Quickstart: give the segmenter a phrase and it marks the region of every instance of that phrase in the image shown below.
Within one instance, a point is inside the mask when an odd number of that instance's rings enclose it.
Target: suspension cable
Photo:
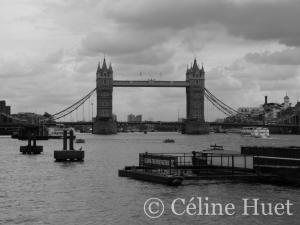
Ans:
[[[73,104],[73,105],[70,106],[65,109],[58,112],[54,114],[52,114],[53,117],[64,112],[73,107],[79,103],[83,100],[90,97],[94,92],[96,89],[96,88],[94,89],[81,99]]]
[[[223,105],[218,102],[217,100],[207,93],[205,93],[207,98],[213,103],[215,103],[214,105],[216,106],[217,104],[219,111],[221,107],[225,112],[228,112],[225,114],[228,114],[232,116],[235,114],[236,113],[234,113]]]
[[[211,102],[215,107],[226,115],[228,116],[232,116],[232,114],[231,114],[225,110],[220,107],[217,103],[210,98],[210,96],[205,93],[205,97],[210,101],[208,102]]]
[[[230,110],[238,114],[239,114],[239,112],[226,104],[222,101],[219,99],[214,95],[207,89],[205,87],[205,91],[212,97],[221,104],[228,108]]]

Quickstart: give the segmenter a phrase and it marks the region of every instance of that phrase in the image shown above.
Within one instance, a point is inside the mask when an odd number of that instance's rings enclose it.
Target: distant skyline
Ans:
[[[155,79],[160,80],[185,80],[186,67],[196,58],[199,64],[203,63],[206,74],[206,87],[226,103],[235,108],[261,105],[264,101],[264,96],[268,95],[268,101],[282,103],[286,92],[294,105],[300,98],[300,0],[188,0],[182,1],[160,0],[83,0],[0,0],[0,99],[6,100],[7,104],[11,106],[12,113],[29,111],[41,113],[45,112],[54,113],[78,100],[95,87],[96,71],[98,62],[103,60],[104,54],[107,61],[113,63],[114,79],[123,80]],[[143,114],[143,119],[166,120],[177,120],[178,115],[185,117],[185,88],[114,88],[113,110],[120,120],[125,120],[130,113]],[[218,117],[223,114],[214,114],[210,117]]]

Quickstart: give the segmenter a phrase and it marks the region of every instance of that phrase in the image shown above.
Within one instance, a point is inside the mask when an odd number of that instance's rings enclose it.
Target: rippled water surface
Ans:
[[[295,187],[223,181],[190,181],[179,187],[171,187],[118,177],[118,170],[126,165],[138,165],[138,152],[188,152],[205,148],[212,144],[224,145],[226,149],[239,151],[241,145],[272,145],[276,146],[295,145],[300,146],[300,136],[286,135],[272,136],[272,139],[257,139],[249,137],[242,137],[236,134],[214,134],[199,136],[188,136],[175,133],[128,133],[109,136],[101,136],[82,134],[76,135],[86,139],[86,143],[75,146],[78,148],[82,145],[86,155],[84,163],[54,163],[52,151],[62,149],[62,140],[41,141],[38,143],[44,146],[44,153],[40,155],[25,155],[19,154],[19,146],[26,143],[8,138],[0,137],[0,224],[62,224],[66,225],[83,224],[125,224],[129,225],[146,224],[246,224],[299,224],[300,218],[300,189]],[[294,204],[292,208],[294,216],[242,216],[240,212],[233,216],[176,216],[171,213],[170,206],[173,199],[180,197],[188,199],[194,196],[209,197],[211,202],[234,203],[239,211],[242,207],[242,198],[259,198],[265,202],[284,202],[289,199]],[[149,219],[144,213],[143,206],[145,201],[151,197],[157,197],[165,202],[166,212],[158,219]],[[173,138],[177,142],[167,144],[161,142],[166,138]]]

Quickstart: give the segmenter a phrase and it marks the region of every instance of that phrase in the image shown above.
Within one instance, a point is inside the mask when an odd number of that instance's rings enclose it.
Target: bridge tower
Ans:
[[[205,74],[203,64],[201,70],[199,67],[195,58],[193,65],[189,68],[187,68],[186,75],[186,79],[189,83],[189,85],[186,89],[186,108],[187,118],[184,125],[183,132],[187,134],[205,134],[209,132],[209,128],[206,122],[205,124],[204,111],[204,102]]]
[[[105,57],[101,68],[99,62],[96,74],[96,81],[97,103],[97,114],[96,119],[93,125],[93,133],[98,134],[113,134],[117,132],[117,126],[116,121],[113,120],[112,107],[113,82],[113,72],[111,64],[107,68]]]

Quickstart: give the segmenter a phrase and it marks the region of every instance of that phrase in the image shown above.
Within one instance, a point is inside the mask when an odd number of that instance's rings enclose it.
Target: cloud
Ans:
[[[252,1],[230,0],[187,0],[183,1],[163,0],[147,0],[143,1],[131,0],[100,0],[71,0],[59,1],[47,0],[5,1],[5,7],[0,9],[0,24],[1,28],[0,45],[0,95],[10,102],[14,111],[34,111],[34,107],[47,111],[54,112],[73,103],[95,87],[95,75],[98,61],[105,55],[108,62],[112,62],[115,79],[136,80],[140,79],[173,80],[185,80],[186,64],[191,62],[195,57],[204,64],[206,73],[206,87],[230,105],[236,106],[261,104],[264,95],[271,95],[281,101],[283,90],[289,89],[294,98],[298,98],[300,94],[297,88],[299,81],[300,32],[299,28],[300,12],[299,1],[293,0],[282,1],[276,0]],[[183,116],[185,109],[185,89],[125,89],[115,89],[114,110],[123,121],[129,113],[141,113],[149,117],[162,120],[176,120],[178,108]]]
[[[265,51],[261,53],[250,53],[245,56],[245,59],[250,62],[258,64],[285,65],[300,65],[300,48],[289,48],[281,51],[269,52],[271,51]]]
[[[180,1],[175,3],[171,0],[161,1],[157,0],[147,1],[131,5],[127,10],[123,10],[125,6],[134,2],[125,0],[116,7],[112,4],[106,12],[109,17],[117,23],[135,27],[137,29],[147,29],[152,30],[163,29],[182,30],[188,27],[195,27],[201,24],[219,24],[225,28],[230,35],[237,36],[252,40],[276,40],[284,44],[292,46],[296,46],[300,45],[300,31],[298,28],[298,24],[300,12],[300,2],[296,0],[278,1],[232,1],[228,0],[222,1],[213,1],[209,0],[201,1],[196,0]]]
[[[144,51],[165,41],[169,34],[164,32],[158,33],[145,32],[140,30],[120,29],[116,29],[108,32],[98,32],[89,34],[86,38],[83,39],[81,49],[79,50],[79,54],[88,55],[92,56],[102,54],[100,55],[106,54],[114,56],[114,55],[118,55],[134,53]]]
[[[170,49],[166,49],[162,47],[161,48],[155,47],[142,51],[137,53],[127,54],[118,56],[114,58],[120,63],[126,64],[126,63],[139,65],[150,65],[155,66],[166,63],[174,54],[174,50]]]

